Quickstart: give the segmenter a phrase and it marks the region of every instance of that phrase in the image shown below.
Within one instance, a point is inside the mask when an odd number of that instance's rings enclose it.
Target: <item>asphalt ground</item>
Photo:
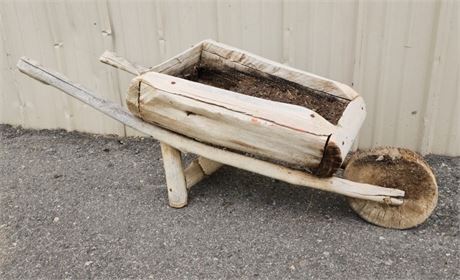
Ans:
[[[167,196],[159,143],[152,139],[105,137],[59,130],[27,130],[0,124],[0,279],[7,279],[225,279],[459,279],[459,205],[460,157],[451,157],[430,155],[426,157],[436,174],[439,186],[439,203],[429,220],[417,228],[405,231],[384,229],[367,223],[350,210],[344,197],[337,195],[291,185],[230,167],[223,168],[193,188],[189,195],[189,205],[181,210],[167,207]]]

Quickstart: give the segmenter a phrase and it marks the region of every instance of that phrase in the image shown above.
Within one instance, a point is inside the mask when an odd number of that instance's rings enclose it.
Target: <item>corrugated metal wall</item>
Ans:
[[[106,49],[113,50],[130,59],[148,65],[155,65],[203,39],[210,38],[238,47],[286,64],[349,84],[364,96],[368,106],[368,117],[360,133],[359,146],[365,148],[378,145],[393,145],[411,148],[426,153],[460,155],[460,98],[459,1],[172,1],[0,1],[0,122],[36,128],[61,128],[99,133],[131,135],[135,132],[70,98],[19,74],[15,67],[17,59],[24,55],[36,59],[95,91],[102,97],[122,103],[130,76],[98,63],[98,56]]]

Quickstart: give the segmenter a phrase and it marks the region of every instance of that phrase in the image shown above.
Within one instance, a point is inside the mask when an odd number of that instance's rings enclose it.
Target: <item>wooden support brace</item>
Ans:
[[[185,170],[185,176],[187,185],[187,189],[189,189],[196,184],[219,169],[223,164],[203,157],[199,157],[191,163]],[[140,75],[148,71],[154,71],[155,69],[132,62],[120,56],[113,52],[105,51],[99,58],[100,62],[111,66],[118,69],[125,71],[134,75]]]
[[[166,179],[168,193],[169,205],[174,208],[181,208],[187,205],[188,197],[186,181],[183,166],[181,155],[181,152],[173,147],[161,141],[161,148]]]
[[[187,189],[189,189],[199,182],[219,169],[224,164],[202,157],[198,157],[190,163],[188,167],[185,170],[185,174],[187,186]]]

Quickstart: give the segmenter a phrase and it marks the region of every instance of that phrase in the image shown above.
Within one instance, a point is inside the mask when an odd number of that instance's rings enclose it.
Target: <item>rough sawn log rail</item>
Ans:
[[[311,174],[295,170],[282,166],[260,160],[207,145],[162,128],[146,123],[132,115],[116,103],[98,98],[92,92],[73,82],[64,76],[42,66],[38,62],[23,57],[18,62],[17,66],[20,71],[39,81],[54,87],[100,111],[105,114],[121,122],[179,150],[196,154],[215,161],[296,185],[309,187],[325,191],[341,194],[350,197],[379,202],[394,205],[400,205],[404,202],[400,197],[404,197],[404,191],[367,184],[358,183],[335,177],[327,178],[319,178]]]

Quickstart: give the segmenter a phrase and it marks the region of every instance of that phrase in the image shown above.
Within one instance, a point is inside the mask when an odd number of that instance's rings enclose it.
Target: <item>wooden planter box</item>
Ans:
[[[342,163],[356,136],[365,116],[363,99],[345,85],[281,65],[242,51],[207,40],[158,66],[150,68],[132,63],[114,53],[106,51],[99,59],[103,62],[138,76],[133,81],[127,98],[128,106],[135,116],[116,103],[98,98],[95,94],[53,70],[43,67],[37,61],[24,57],[19,60],[17,66],[20,71],[41,82],[59,89],[111,117],[160,141],[170,206],[178,209],[187,205],[189,189],[224,165],[228,165],[293,184],[349,196],[352,209],[367,221],[385,227],[403,229],[417,226],[429,217],[436,205],[438,197],[438,189],[434,175],[422,157],[411,151],[399,148],[376,148],[366,152],[355,153],[346,164],[343,178],[336,177],[320,178],[309,173],[290,168],[283,165],[314,169],[317,176],[331,176]],[[181,151],[193,153],[199,156],[184,168]]]
[[[128,91],[127,104],[130,111],[144,121],[155,124],[201,142],[242,153],[247,153],[271,161],[276,161],[291,167],[313,169],[317,176],[331,176],[340,166],[348,153],[366,115],[364,101],[356,92],[346,85],[283,65],[226,45],[206,40],[133,79]]]

